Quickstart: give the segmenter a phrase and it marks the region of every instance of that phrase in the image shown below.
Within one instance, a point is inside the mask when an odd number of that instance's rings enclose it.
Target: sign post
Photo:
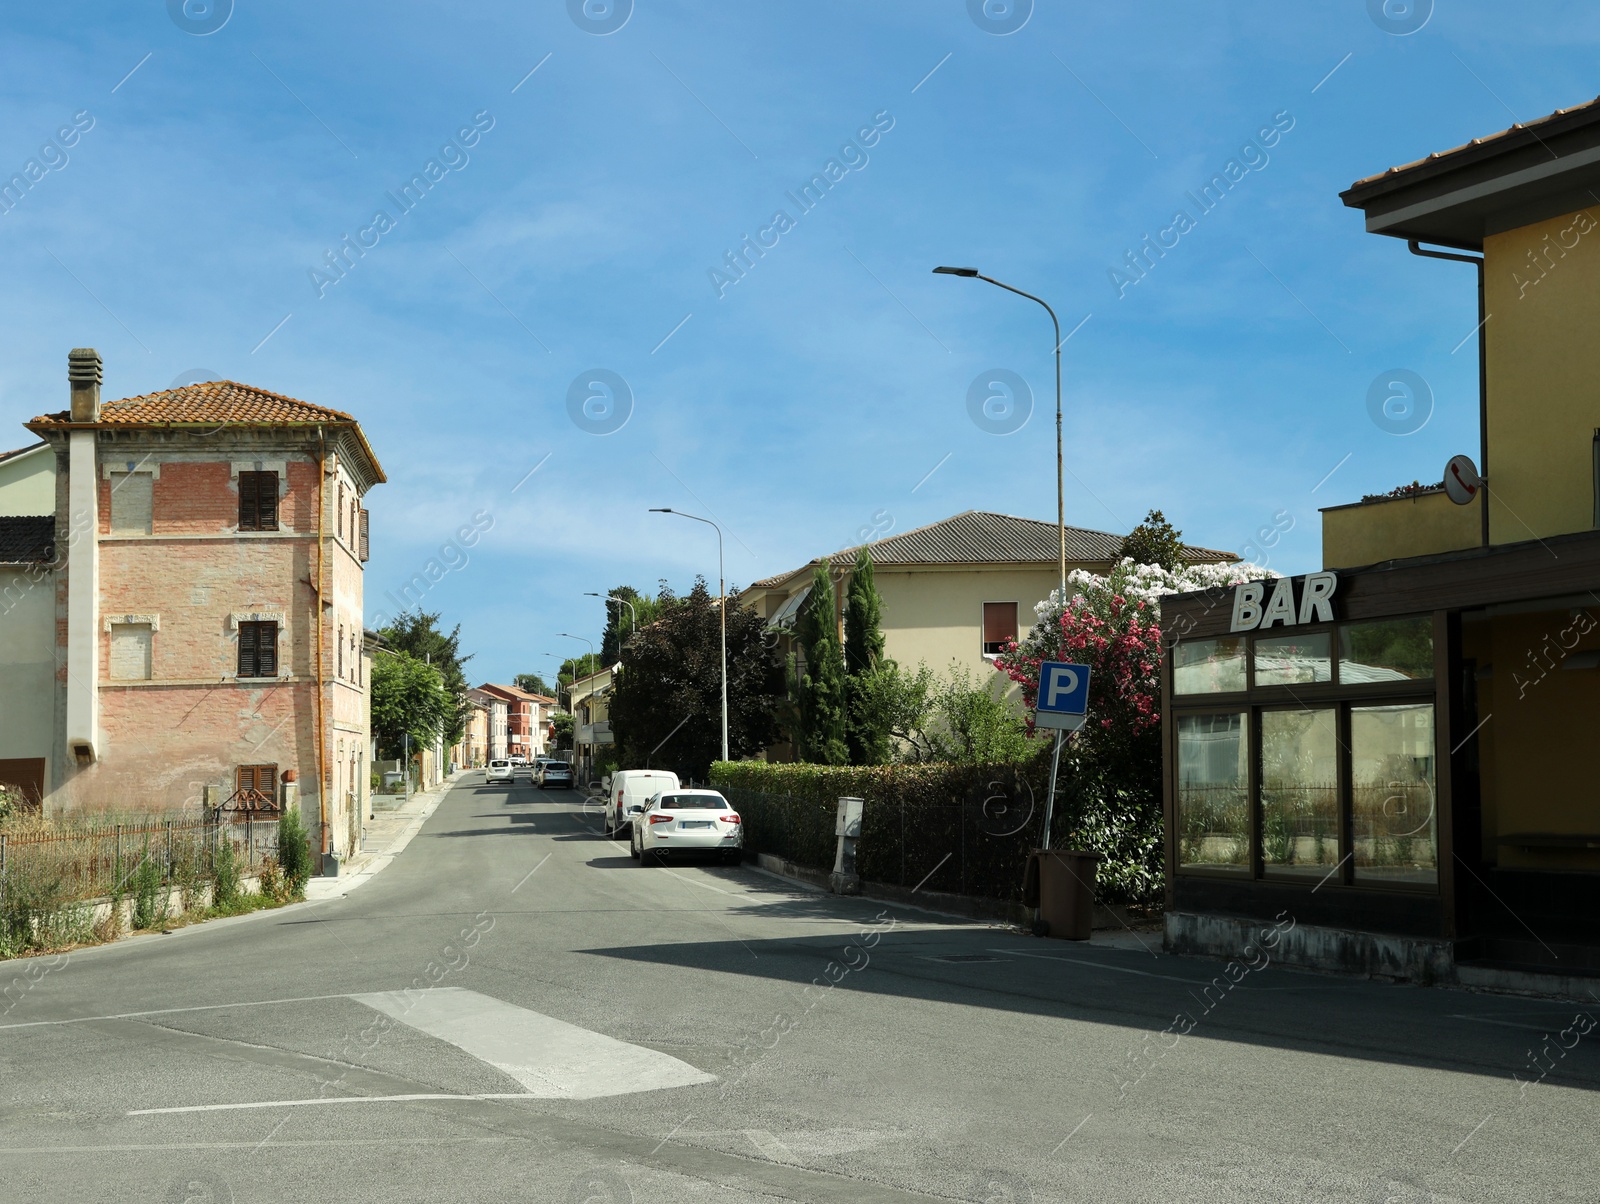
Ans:
[[[1089,666],[1064,662],[1042,662],[1036,698],[1035,726],[1057,730],[1040,848],[1049,849],[1060,757],[1065,732],[1080,730],[1085,721],[1091,670]]]

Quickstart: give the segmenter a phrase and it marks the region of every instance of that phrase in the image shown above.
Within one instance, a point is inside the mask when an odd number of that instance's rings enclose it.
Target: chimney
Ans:
[[[100,387],[102,382],[103,364],[99,353],[91,348],[78,348],[70,351],[68,371],[71,401],[71,420],[76,423],[92,423],[98,421],[100,414]]]

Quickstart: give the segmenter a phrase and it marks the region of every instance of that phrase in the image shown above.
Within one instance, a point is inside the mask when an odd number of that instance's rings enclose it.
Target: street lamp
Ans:
[[[729,761],[728,676],[726,634],[726,591],[724,567],[723,534],[719,525],[711,520],[669,508],[650,508],[650,512],[675,515],[710,525],[717,531],[719,552],[719,599],[722,667],[721,688],[721,760]]]
[[[566,633],[557,633],[563,638],[569,638],[583,642],[589,647],[591,659],[591,676],[598,672],[598,657],[594,650],[593,642],[585,637],[580,637]],[[591,729],[593,723],[594,699],[594,687],[591,683],[590,699]],[[576,751],[577,741],[577,732],[575,728],[574,733],[574,751]],[[569,684],[568,695],[569,708],[572,704],[571,699],[571,688]],[[593,747],[592,739],[589,746]],[[577,681],[575,676],[573,685]],[[593,758],[591,753],[591,767]]]
[[[979,279],[1037,303],[1049,313],[1055,330],[1056,404],[1056,429],[1060,603],[1064,607],[1067,601],[1066,533],[1064,518],[1064,494],[1062,436],[1062,397],[1061,336],[1059,322],[1053,309],[1041,298],[982,274],[976,268],[940,266],[933,269],[933,273]],[[1048,791],[1041,845],[1047,851],[1050,846],[1050,835],[1060,756],[1065,734],[1058,728],[1056,738]]]
[[[934,274],[942,274],[979,279],[1038,303],[1049,313],[1055,330],[1056,402],[1056,432],[1060,601],[1065,606],[1067,591],[1066,548],[1066,535],[1064,519],[1064,498],[1062,432],[1062,394],[1061,339],[1059,322],[1054,311],[1043,299],[982,274],[976,268],[940,266],[933,269]]]
[[[610,594],[604,595],[590,591],[585,591],[584,596],[603,597],[607,604],[618,603],[627,605],[632,617],[632,623],[630,634],[637,632],[637,616],[636,609],[631,600]]]

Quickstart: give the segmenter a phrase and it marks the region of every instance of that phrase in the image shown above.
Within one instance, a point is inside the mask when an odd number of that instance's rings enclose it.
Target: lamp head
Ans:
[[[973,278],[979,276],[979,272],[976,268],[964,267],[938,266],[933,269],[933,274],[945,274]]]
[[[656,513],[673,513],[672,508],[650,508],[649,512]]]

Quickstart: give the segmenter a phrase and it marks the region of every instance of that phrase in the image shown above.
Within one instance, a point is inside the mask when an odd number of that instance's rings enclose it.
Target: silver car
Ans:
[[[650,800],[638,814],[631,815],[631,854],[643,865],[659,864],[669,856],[687,853],[710,853],[730,865],[742,862],[743,832],[741,817],[718,791],[706,789],[664,791]]]
[[[551,760],[545,763],[542,769],[538,771],[537,782],[541,790],[553,787],[571,789],[574,783],[573,771],[567,762]]]

